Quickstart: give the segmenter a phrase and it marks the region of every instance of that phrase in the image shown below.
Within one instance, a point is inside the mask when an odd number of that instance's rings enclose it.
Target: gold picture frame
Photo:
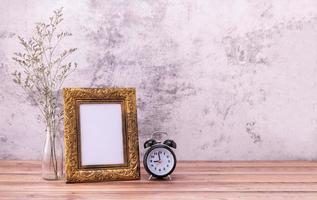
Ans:
[[[95,182],[119,180],[132,180],[140,178],[139,154],[137,120],[136,97],[136,93],[134,88],[66,88],[63,90],[64,102],[64,127],[65,149],[66,183],[85,182]],[[107,134],[102,133],[107,132]]]

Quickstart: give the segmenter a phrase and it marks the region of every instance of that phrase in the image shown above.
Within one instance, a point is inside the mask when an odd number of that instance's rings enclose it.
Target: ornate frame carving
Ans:
[[[136,94],[134,88],[66,88],[63,90],[64,100],[64,127],[65,149],[66,181],[68,183],[81,182],[92,182],[118,180],[132,180],[140,178],[139,149],[138,144],[137,114],[136,103]],[[79,136],[80,132],[79,115],[78,105],[82,102],[91,103],[121,102],[122,107],[123,125],[124,148],[125,156],[124,154],[125,162],[123,165],[93,166],[81,166],[80,161],[80,141]]]

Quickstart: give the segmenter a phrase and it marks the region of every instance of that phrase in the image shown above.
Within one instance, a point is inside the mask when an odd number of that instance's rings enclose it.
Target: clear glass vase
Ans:
[[[43,152],[42,165],[42,178],[46,180],[59,180],[63,178],[63,148],[61,135],[55,130],[55,131],[50,128],[47,128],[47,130],[44,148]]]

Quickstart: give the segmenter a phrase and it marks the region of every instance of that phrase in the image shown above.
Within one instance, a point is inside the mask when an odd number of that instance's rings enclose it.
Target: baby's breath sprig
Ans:
[[[63,8],[54,11],[54,15],[49,18],[49,23],[36,23],[34,35],[29,39],[27,40],[20,36],[18,37],[19,41],[23,48],[23,52],[18,52],[14,54],[13,60],[19,64],[21,70],[16,70],[13,74],[13,80],[16,84],[20,85],[39,108],[48,128],[55,132],[57,123],[62,117],[62,109],[58,109],[58,98],[57,93],[61,88],[65,80],[77,67],[77,63],[69,62],[65,62],[66,58],[78,49],[76,48],[72,48],[60,51],[59,47],[63,39],[73,35],[69,32],[58,32],[58,27],[63,20]]]

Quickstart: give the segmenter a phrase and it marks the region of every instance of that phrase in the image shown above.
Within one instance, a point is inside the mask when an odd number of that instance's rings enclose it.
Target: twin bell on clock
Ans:
[[[152,137],[144,143],[144,148],[147,149],[144,155],[143,163],[144,165],[145,170],[150,174],[149,181],[152,177],[159,178],[163,178],[168,177],[171,181],[171,177],[170,175],[174,170],[176,166],[176,158],[175,154],[172,149],[176,149],[176,144],[173,140],[169,139],[163,140],[165,141],[160,141],[156,140],[154,136],[160,133],[161,139],[163,134],[167,136],[167,133],[162,131],[157,131],[152,133]]]

